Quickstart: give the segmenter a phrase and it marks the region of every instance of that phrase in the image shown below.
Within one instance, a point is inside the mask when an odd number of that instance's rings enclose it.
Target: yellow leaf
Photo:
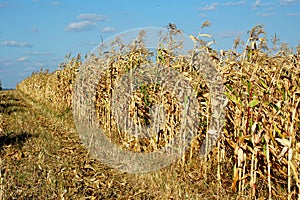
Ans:
[[[236,168],[234,168],[234,172],[232,184],[232,189],[235,193],[236,189],[237,181],[239,180],[238,169]]]
[[[243,162],[244,162],[244,152],[242,148],[239,148],[238,151],[238,167],[241,167]]]
[[[277,141],[282,145],[286,147],[290,147],[290,141],[284,138],[283,139],[277,138],[274,139]]]
[[[297,183],[300,183],[299,179],[298,178],[299,174],[298,173],[297,167],[295,166],[293,162],[289,161],[288,163],[292,169],[293,175],[294,173],[294,178],[295,178]]]
[[[198,42],[199,41],[198,38],[197,38],[192,35],[190,35],[189,38],[195,42]]]
[[[250,101],[248,106],[251,108],[252,108],[259,104],[260,102],[260,101],[256,99],[252,99],[254,100]]]
[[[208,34],[199,34],[200,37],[207,37],[212,38],[212,36]]]

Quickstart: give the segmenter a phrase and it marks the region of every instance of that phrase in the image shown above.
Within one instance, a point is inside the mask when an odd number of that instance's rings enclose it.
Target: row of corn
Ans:
[[[45,70],[41,69],[39,72],[35,72],[28,78],[23,80],[16,88],[24,93],[33,99],[49,106],[53,109],[58,111],[62,111],[66,109],[71,108],[72,102],[72,93],[75,81],[76,75],[81,64],[81,58],[79,53],[78,56],[60,64],[57,70],[49,74],[49,70]]]
[[[242,43],[237,39],[231,50],[217,52],[205,46],[212,60],[222,75],[224,81],[225,93],[228,103],[225,109],[225,123],[221,138],[216,149],[220,166],[224,165],[229,162],[233,162],[231,172],[232,190],[253,198],[260,197],[270,198],[274,197],[283,198],[286,194],[288,199],[299,197],[300,191],[300,104],[300,48],[293,50],[284,44],[279,47],[274,38],[272,48],[268,48],[266,36],[261,26],[255,26],[249,33],[249,38],[240,54],[236,49]],[[145,63],[149,52],[143,48],[132,48],[128,54],[122,54],[115,55],[107,73],[99,82],[95,103],[98,113],[99,122],[109,133],[111,138],[125,148],[137,151],[153,151],[163,146],[178,130],[180,112],[176,106],[176,99],[172,98],[170,93],[164,92],[158,86],[142,86],[132,98],[135,103],[131,107],[132,116],[138,123],[146,125],[150,123],[149,108],[157,102],[162,102],[168,110],[167,124],[159,135],[151,140],[143,140],[118,131],[115,124],[111,123],[112,119],[110,104],[111,91],[117,78],[133,67]],[[54,72],[42,71],[33,74],[18,85],[17,89],[25,93],[36,101],[41,102],[59,111],[72,107],[72,94],[76,75],[81,65],[80,56],[62,64],[60,68]],[[158,62],[162,62],[184,74],[196,90],[196,94],[200,103],[201,123],[197,137],[202,139],[209,124],[209,101],[208,88],[200,75],[193,70],[184,59],[173,58],[171,54],[161,55],[166,51],[162,51]],[[217,174],[222,179],[223,175],[227,169],[221,167]],[[205,41],[196,38],[200,45],[206,45]],[[159,93],[165,95],[164,98],[160,99]]]

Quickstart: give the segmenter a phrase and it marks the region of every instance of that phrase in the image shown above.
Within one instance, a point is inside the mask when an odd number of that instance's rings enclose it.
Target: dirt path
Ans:
[[[0,91],[0,113],[2,117],[2,132],[0,132],[0,199],[201,199],[207,197],[217,198],[216,194],[228,195],[224,189],[220,190],[216,187],[217,183],[212,182],[208,185],[201,181],[201,173],[195,169],[192,165],[182,168],[175,164],[167,168],[154,173],[144,174],[128,174],[120,172],[103,165],[89,156],[88,151],[82,146],[74,126],[71,112],[57,114],[45,107],[29,99],[16,90],[10,91]]]

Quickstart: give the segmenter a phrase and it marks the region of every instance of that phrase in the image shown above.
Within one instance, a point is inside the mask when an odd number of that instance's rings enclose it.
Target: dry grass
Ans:
[[[261,26],[256,26],[249,33],[249,38],[242,53],[235,51],[240,42],[236,40],[231,50],[217,52],[209,48],[210,43],[193,36],[199,47],[205,49],[223,77],[226,95],[229,100],[226,109],[225,125],[218,143],[206,160],[201,160],[199,154],[202,139],[205,135],[211,114],[209,88],[202,77],[193,70],[184,58],[179,59],[163,49],[158,53],[160,62],[184,74],[194,88],[200,103],[201,125],[193,141],[192,148],[187,151],[185,158],[162,170],[146,174],[128,174],[109,169],[88,156],[88,152],[82,147],[74,129],[71,115],[68,108],[72,108],[71,99],[75,79],[80,63],[80,56],[63,64],[64,67],[53,73],[43,72],[35,73],[18,85],[17,90],[26,95],[26,99],[33,99],[37,105],[45,105],[37,109],[35,105],[29,106],[37,116],[30,117],[19,112],[15,117],[20,124],[24,119],[29,124],[39,124],[34,127],[43,129],[37,131],[31,129],[27,132],[38,137],[30,142],[39,149],[36,153],[30,151],[31,159],[47,158],[47,162],[43,160],[37,160],[33,163],[41,162],[43,166],[34,168],[33,175],[41,171],[40,176],[34,179],[25,175],[35,187],[43,180],[45,184],[41,188],[42,196],[51,198],[62,197],[110,198],[129,199],[196,199],[207,198],[216,199],[221,198],[254,199],[258,198],[289,199],[300,198],[300,174],[299,102],[300,88],[299,72],[300,48],[295,53],[285,45],[279,47],[269,48],[266,44],[266,35]],[[147,62],[148,51],[142,48],[132,48],[127,55],[116,54],[106,75],[99,81],[95,103],[99,121],[103,129],[112,132],[108,136],[122,147],[135,151],[152,151],[161,147],[169,140],[169,136],[176,135],[176,124],[180,122],[180,112],[176,110],[177,100],[171,101],[172,96],[166,89],[150,85],[141,87],[132,97],[135,103],[132,107],[133,118],[142,125],[150,123],[149,108],[157,102],[162,102],[168,109],[168,122],[163,130],[162,139],[152,138],[145,141],[119,132],[112,121],[110,108],[111,92],[116,80],[129,70]],[[37,195],[37,188],[31,188],[22,181],[20,188],[24,193],[13,193],[13,183],[19,183],[21,178],[7,177],[7,168],[2,174],[2,178],[5,182],[4,186],[7,190],[3,194],[7,197],[26,197],[26,195]],[[9,167],[16,166],[28,173],[22,164],[25,160],[20,158],[20,165],[9,163]],[[4,134],[9,134],[9,130],[13,130],[17,127],[4,127]],[[48,175],[50,179],[49,187],[45,186]],[[19,126],[24,130],[33,127]],[[12,120],[9,114],[5,120]],[[2,152],[12,152],[3,148]],[[21,148],[20,153],[27,152]],[[169,127],[173,127],[172,131],[168,131]],[[38,152],[44,152],[40,157]]]
[[[128,174],[109,168],[90,157],[88,152],[83,146],[76,132],[71,113],[67,113],[59,116],[54,112],[16,91],[4,91],[2,98],[11,99],[2,101],[3,105],[14,104],[17,109],[10,113],[4,113],[4,121],[5,119],[4,132],[1,136],[1,188],[0,193],[4,199],[118,199],[197,199],[206,198],[217,199],[219,195],[229,199],[235,194],[220,186],[214,175],[216,162],[212,163],[212,167],[207,168],[201,165],[202,161],[196,159],[188,161],[185,167],[181,167],[180,163],[175,163],[165,169],[147,174]],[[211,173],[213,176],[204,176],[205,173]],[[13,109],[9,105],[6,109]],[[227,189],[231,186],[227,184]]]

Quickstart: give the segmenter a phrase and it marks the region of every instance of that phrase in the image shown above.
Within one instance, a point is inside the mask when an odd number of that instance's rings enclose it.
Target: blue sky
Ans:
[[[217,43],[211,47],[215,49],[230,49],[235,38],[239,36],[245,39],[249,30],[257,24],[263,24],[269,40],[276,34],[282,42],[286,42],[291,47],[296,47],[300,42],[300,0],[278,0],[272,1],[262,0],[250,1],[244,0],[214,1],[176,0],[170,1],[164,0],[101,0],[67,0],[63,1],[43,0],[0,0],[0,79],[4,88],[14,88],[16,84],[33,72],[45,67],[52,71],[56,69],[58,64],[64,61],[64,56],[71,52],[74,57],[78,53],[85,55],[101,42],[101,37],[105,39],[118,33],[134,28],[149,27],[165,27],[169,22],[174,23],[188,35],[197,35],[202,23],[208,19],[211,23],[211,27],[203,31],[214,36]]]

